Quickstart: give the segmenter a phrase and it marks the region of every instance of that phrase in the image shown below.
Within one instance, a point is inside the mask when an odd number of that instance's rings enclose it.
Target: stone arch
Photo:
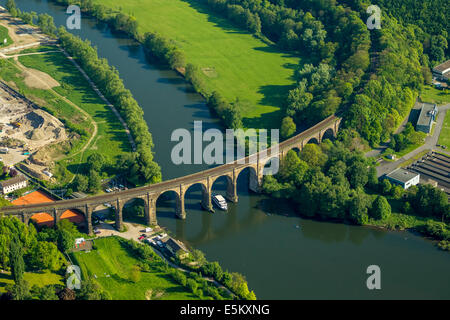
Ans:
[[[155,197],[155,201],[156,213],[157,214],[165,216],[169,217],[173,217],[173,213],[180,218],[185,218],[184,203],[184,197],[185,196],[181,197],[179,192],[175,190],[167,190],[160,193]],[[175,211],[169,209],[174,207]]]
[[[320,143],[318,139],[315,137],[311,137],[307,142],[306,144],[316,144],[318,145]]]
[[[31,223],[33,223],[36,227],[41,228],[45,226],[50,228],[55,226],[55,220],[53,215],[49,213],[45,212],[41,212],[39,213],[35,213],[31,214],[29,221]]]
[[[258,174],[256,168],[252,166],[248,166],[242,169],[237,173],[236,182],[239,187],[239,182],[243,175],[245,175],[247,171],[248,173],[248,189],[254,192],[258,192],[260,185],[259,186]]]
[[[211,188],[207,188],[209,187],[203,182],[197,182],[188,186],[185,190],[184,195],[183,193],[184,201],[186,201],[186,194],[187,196],[188,192],[191,197],[193,192],[194,193],[194,197],[192,198],[197,198],[195,194],[195,193],[200,190],[194,190],[196,189],[200,189],[201,193],[198,199],[200,202],[203,209],[208,210],[212,210],[211,197]]]
[[[281,164],[280,158],[277,156],[273,156],[265,160],[264,165],[262,168],[261,176],[260,179],[262,180],[262,176],[267,175],[274,175],[278,173],[280,166],[280,162]],[[263,182],[261,181],[260,181],[261,184]]]
[[[333,128],[329,128],[322,134],[321,141],[322,142],[327,139],[328,139],[332,141],[336,138],[335,132]]]
[[[215,192],[222,194],[228,200],[232,202],[237,202],[236,187],[236,182],[233,178],[233,175],[226,174],[224,175],[218,176],[213,179],[211,183],[211,195]],[[224,184],[225,181],[225,185],[221,187],[221,183]]]
[[[123,200],[122,213],[122,220],[126,222],[131,222],[141,224],[146,224],[146,207],[147,205],[144,199],[140,197],[132,197],[134,198],[125,199]]]
[[[291,151],[291,150],[297,153],[297,155],[300,154],[301,150],[301,147],[297,146],[298,147],[294,147],[288,150],[286,153],[287,155],[287,152]]]

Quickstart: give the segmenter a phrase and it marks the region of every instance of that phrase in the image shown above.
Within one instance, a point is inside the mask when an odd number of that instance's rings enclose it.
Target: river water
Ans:
[[[248,173],[244,172],[238,179],[239,203],[230,205],[228,213],[208,213],[200,209],[200,191],[194,187],[186,194],[187,219],[183,221],[174,218],[174,208],[172,202],[158,203],[157,215],[159,224],[166,227],[178,237],[204,252],[208,260],[220,262],[224,269],[240,272],[246,276],[250,289],[254,290],[259,299],[409,299],[450,299],[450,254],[440,251],[429,241],[408,232],[392,232],[376,229],[303,219],[296,216],[290,204],[272,200],[264,196],[249,193],[247,186]],[[175,143],[170,141],[172,131],[178,128],[185,128],[193,132],[194,120],[203,120],[203,128],[221,128],[220,123],[210,113],[203,99],[177,74],[160,66],[146,58],[142,48],[134,42],[114,33],[105,25],[83,17],[81,29],[71,32],[91,41],[98,49],[99,56],[107,58],[118,70],[127,88],[131,90],[143,110],[155,144],[155,160],[161,165],[164,180],[206,169],[207,165],[174,165],[171,161],[170,152]],[[52,15],[57,26],[65,24],[67,16],[64,7],[54,5],[45,0],[15,0],[19,9]],[[381,290],[368,290],[366,284],[368,265],[378,265],[381,270]],[[225,180],[220,179],[214,186],[216,192],[225,192]],[[3,7],[7,0],[0,0]]]

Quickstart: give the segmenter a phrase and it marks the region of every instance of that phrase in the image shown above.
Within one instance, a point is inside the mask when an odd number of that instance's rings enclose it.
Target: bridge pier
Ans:
[[[183,190],[180,190],[180,192],[179,196],[176,200],[176,214],[180,219],[184,219],[186,218],[184,193]]]
[[[237,189],[237,183],[236,179],[233,179],[233,181],[228,181],[227,185],[226,198],[230,201],[234,203],[236,203],[238,202]]]
[[[93,234],[92,215],[93,209],[87,205],[86,204],[85,211],[85,215],[87,231],[88,234],[91,235]]]
[[[202,188],[202,199],[201,204],[203,209],[211,212],[215,212],[214,211],[212,204],[211,197],[212,195],[211,188],[209,188],[206,190],[203,186]]]
[[[32,216],[31,214],[22,213],[21,215],[22,221],[25,225],[28,225],[30,220]]]
[[[118,231],[122,230],[123,224],[123,218],[122,214],[124,203],[125,205],[125,201],[124,201],[117,199],[115,207],[116,210],[115,215],[115,227]]]
[[[142,198],[144,201],[144,216],[146,224],[150,226],[151,225],[155,225],[157,224],[156,217],[156,208],[155,199],[151,198],[149,194],[146,195],[146,196]]]
[[[57,228],[57,225],[59,222],[63,212],[62,211],[61,209],[57,209],[55,208],[53,213],[54,223],[54,227]]]
[[[257,172],[253,171],[255,170],[250,170],[249,179],[249,189],[252,191],[259,194],[262,183],[262,170],[257,170]]]

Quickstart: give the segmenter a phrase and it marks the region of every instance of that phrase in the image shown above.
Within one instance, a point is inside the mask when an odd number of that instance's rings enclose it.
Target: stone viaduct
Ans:
[[[69,209],[81,211],[85,215],[87,231],[90,235],[93,231],[92,222],[92,212],[100,205],[107,203],[111,204],[115,209],[115,225],[118,230],[122,229],[123,222],[122,211],[125,204],[134,199],[142,199],[145,205],[145,219],[147,224],[152,225],[157,224],[156,211],[156,201],[164,193],[171,191],[176,192],[176,214],[180,219],[185,219],[186,215],[184,203],[186,191],[192,186],[198,184],[202,185],[202,207],[206,210],[213,210],[211,201],[212,187],[216,179],[225,176],[227,180],[227,188],[226,197],[229,201],[238,202],[237,189],[237,180],[240,173],[246,168],[250,169],[249,184],[250,191],[258,192],[263,180],[263,170],[266,164],[274,158],[282,159],[287,152],[292,149],[302,150],[305,145],[312,142],[321,143],[325,137],[336,137],[342,118],[332,115],[314,126],[293,137],[286,140],[277,145],[242,159],[193,174],[154,184],[112,193],[89,197],[81,199],[73,199],[44,203],[16,206],[12,206],[0,208],[0,213],[6,216],[12,215],[20,218],[24,223],[28,223],[33,214],[45,212],[52,215],[56,224],[60,220],[63,213]]]

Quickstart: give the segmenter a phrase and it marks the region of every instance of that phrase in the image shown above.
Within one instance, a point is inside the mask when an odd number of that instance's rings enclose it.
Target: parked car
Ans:
[[[138,240],[143,241],[141,240],[145,239],[145,237],[141,235],[138,239]]]

